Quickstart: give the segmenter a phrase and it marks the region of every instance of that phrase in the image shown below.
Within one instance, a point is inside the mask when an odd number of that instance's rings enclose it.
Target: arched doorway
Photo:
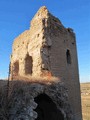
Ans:
[[[27,55],[25,61],[25,74],[30,74],[31,76],[32,73],[33,61],[31,56]]]
[[[13,74],[13,75],[17,76],[19,73],[19,61],[16,61],[13,65],[13,72],[12,70]]]
[[[38,116],[36,120],[64,120],[64,118],[62,114],[57,108],[55,104],[50,97],[45,94],[41,94],[35,98],[35,101],[38,105],[36,109],[35,110],[38,114]]]

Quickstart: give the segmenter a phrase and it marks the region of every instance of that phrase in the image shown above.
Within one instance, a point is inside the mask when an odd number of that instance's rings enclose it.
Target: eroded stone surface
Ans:
[[[54,76],[55,77],[60,78],[61,81],[64,82],[65,86],[68,90],[69,103],[72,108],[73,114],[75,119],[77,120],[81,120],[81,109],[80,90],[78,68],[77,56],[76,45],[75,34],[71,28],[65,28],[62,24],[59,19],[50,14],[46,7],[45,6],[39,9],[39,10],[34,17],[31,22],[30,29],[25,31],[14,40],[12,51],[11,60],[11,71],[10,75],[11,79],[14,79],[18,77],[18,76],[25,77],[29,78],[30,76],[43,77],[47,77],[49,78]],[[43,85],[37,84],[37,87],[35,87],[36,90],[41,93],[42,92],[38,89],[41,89],[43,93]],[[54,88],[52,89],[48,87],[48,91],[50,92],[49,89],[53,92]],[[59,98],[61,96],[57,93],[56,93]],[[33,95],[37,93],[35,92],[34,91]],[[63,95],[67,96],[64,92]],[[49,92],[49,97],[51,94],[51,92],[50,94]],[[65,108],[67,112],[68,112],[66,108]],[[60,100],[60,99],[61,98],[57,99]],[[43,84],[43,79],[42,82]],[[69,105],[68,108],[69,110]]]
[[[36,119],[38,115],[36,111],[34,110],[36,109],[38,105],[35,101],[34,99],[39,95],[41,94],[45,94],[50,97],[55,104],[56,104],[57,108],[62,114],[64,118],[64,120],[73,120],[73,114],[70,106],[68,100],[68,92],[63,83],[60,82],[51,84],[49,85],[50,84],[34,83],[25,82],[19,81],[17,81],[13,83],[13,86],[11,83],[13,90],[12,88],[12,92],[9,97],[13,99],[10,100],[12,101],[9,105],[9,120],[17,120],[21,119],[26,120],[35,120],[35,117]],[[14,87],[17,86],[16,88]],[[19,85],[19,89],[18,87]]]

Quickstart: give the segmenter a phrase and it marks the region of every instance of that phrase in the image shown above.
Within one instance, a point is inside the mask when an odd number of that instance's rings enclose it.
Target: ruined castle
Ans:
[[[32,95],[34,104],[37,103],[36,112],[33,110],[36,108],[31,107],[33,112],[34,113],[30,112],[31,117],[30,120],[35,120],[33,119],[40,120],[82,120],[81,110],[81,106],[80,89],[79,80],[78,63],[77,58],[76,41],[75,34],[71,28],[65,28],[62,24],[59,19],[55,17],[49,12],[45,6],[41,7],[32,20],[30,25],[30,29],[24,32],[15,39],[13,44],[11,58],[11,68],[10,77],[11,79],[15,79],[15,77],[20,76],[28,78],[31,77],[54,77],[59,79],[60,81],[57,83],[54,82],[52,86],[52,81],[50,82],[50,86],[46,84],[43,83],[43,78],[42,81],[43,84],[36,82],[38,83],[31,83],[35,85],[31,85],[33,95]],[[34,92],[33,89],[37,89]],[[58,118],[56,117],[58,114]],[[48,112],[53,111],[50,113]],[[68,94],[65,93],[67,92]]]

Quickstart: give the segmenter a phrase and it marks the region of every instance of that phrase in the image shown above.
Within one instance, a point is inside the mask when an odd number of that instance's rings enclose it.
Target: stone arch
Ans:
[[[29,56],[28,53],[25,59],[25,74],[30,74],[31,75],[32,74],[33,62],[32,56]]]
[[[67,63],[70,64],[71,64],[71,57],[70,50],[67,49],[66,54]]]
[[[39,104],[38,103],[40,102],[38,102],[41,98],[41,101],[45,100],[44,103],[46,102],[47,104],[47,102],[51,103],[51,106],[56,106],[52,109],[56,110],[57,109],[63,118],[63,120],[68,120],[73,120],[73,116],[70,106],[69,106],[67,97],[66,92],[67,94],[65,87],[60,83],[59,85],[59,83],[52,85],[54,84],[49,85],[36,83],[31,83],[29,87],[28,86],[28,91],[23,88],[25,87],[22,87],[22,90],[26,90],[24,91],[26,96],[25,95],[25,99],[23,99],[24,95],[23,97],[23,92],[22,92],[18,94],[17,95],[17,96],[13,104],[15,105],[13,106],[18,106],[18,102],[15,102],[17,99],[17,101],[19,100],[20,102],[19,107],[16,107],[14,115],[15,115],[14,117],[12,113],[10,117],[10,118],[15,117],[15,119],[14,120],[18,119],[22,119],[23,118],[25,120],[25,119],[30,120],[28,119],[33,120],[38,120],[38,113],[36,110]],[[58,118],[56,118],[57,114],[56,116],[54,113],[55,119],[54,118],[53,116],[53,119],[52,116],[49,120],[51,120],[51,119],[52,118],[52,119],[53,120],[62,120],[62,119]],[[13,107],[10,108],[13,113]],[[26,82],[24,83],[23,81],[23,85],[27,84]],[[48,120],[48,119],[49,118],[45,118],[44,120]],[[21,88],[20,86],[20,90],[21,92]],[[56,111],[54,112],[58,114]],[[43,119],[39,119],[39,120],[43,120]],[[42,96],[43,94],[44,96],[44,97]],[[27,106],[22,106],[25,105]],[[21,112],[20,110],[21,107]],[[49,115],[51,116],[50,113]],[[44,106],[46,106],[45,104]],[[18,112],[19,110],[19,114]],[[49,107],[50,109],[50,106]]]
[[[18,76],[19,72],[19,60],[18,60],[14,62],[13,66],[13,70],[12,71],[14,76]]]
[[[63,120],[64,120],[64,117],[62,113],[60,113],[62,112],[58,110],[56,105],[50,97],[44,93],[43,93],[41,94],[40,94],[36,97],[34,99],[35,101],[38,105],[36,109],[35,110],[38,114],[38,116],[36,120],[60,120],[58,119]]]

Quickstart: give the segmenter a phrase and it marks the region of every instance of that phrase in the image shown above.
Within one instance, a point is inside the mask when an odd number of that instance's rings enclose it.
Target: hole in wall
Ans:
[[[25,74],[30,74],[31,75],[32,74],[33,62],[32,56],[27,55],[25,59]]]
[[[72,42],[73,45],[76,43]]]
[[[37,36],[38,38],[40,34],[37,34]]]
[[[67,49],[66,54],[67,63],[70,64],[71,64],[71,57],[70,50]]]
[[[15,76],[19,74],[19,61],[16,61],[13,65],[13,73]]]
[[[34,99],[35,101],[38,105],[36,109],[34,110],[37,112],[38,116],[36,120],[64,120],[64,117],[62,113],[57,109],[56,105],[48,95],[44,94],[41,94],[39,95]]]
[[[24,42],[21,43],[24,44]]]
[[[42,39],[45,39],[45,36],[43,36]]]

